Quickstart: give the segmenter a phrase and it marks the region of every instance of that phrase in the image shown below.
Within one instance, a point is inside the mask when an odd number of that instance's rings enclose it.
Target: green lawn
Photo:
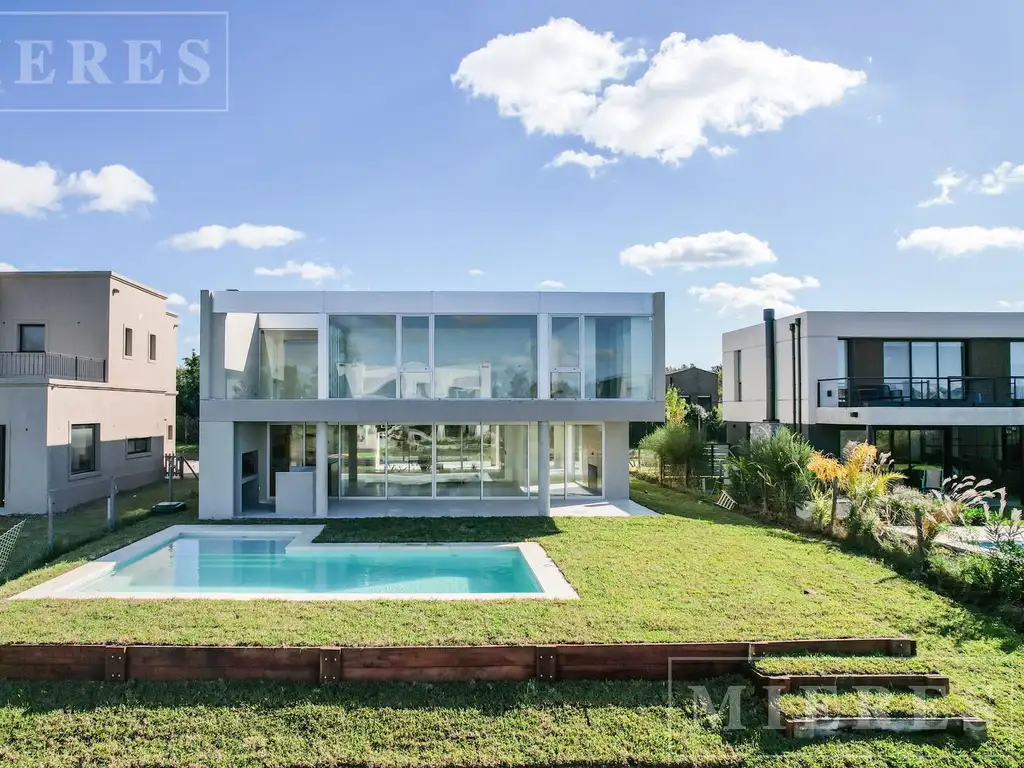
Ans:
[[[322,541],[536,540],[542,544],[580,594],[579,601],[284,603],[197,601],[7,601],[0,603],[0,642],[83,641],[274,644],[359,644],[715,640],[858,635],[911,635],[919,640],[919,665],[948,673],[956,698],[949,703],[990,721],[989,740],[980,746],[952,737],[857,736],[809,744],[792,743],[764,729],[724,730],[718,719],[695,715],[691,706],[668,706],[664,682],[438,685],[343,685],[331,688],[256,683],[0,685],[0,765],[298,765],[630,765],[1018,765],[1024,750],[1024,656],[1021,636],[993,619],[950,602],[869,560],[842,552],[829,543],[770,528],[655,486],[635,483],[634,499],[666,514],[655,518],[331,521]],[[4,598],[168,524],[189,518],[148,519],[0,588]],[[765,717],[747,690],[745,725],[756,726]],[[730,681],[726,679],[709,684],[717,698]]]

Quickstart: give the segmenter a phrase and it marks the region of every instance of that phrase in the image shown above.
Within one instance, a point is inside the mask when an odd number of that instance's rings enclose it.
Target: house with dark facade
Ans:
[[[714,372],[695,367],[690,367],[666,373],[666,391],[673,386],[688,405],[699,405],[709,412],[719,404],[718,387],[718,375]]]
[[[1008,312],[970,313],[941,312],[808,312],[777,319],[766,309],[764,323],[723,334],[723,418],[728,442],[736,444],[754,432],[782,423],[802,432],[817,448],[837,455],[847,442],[868,440],[892,457],[896,469],[907,476],[909,484],[922,488],[937,487],[945,477],[973,475],[992,479],[996,487],[1005,486],[1013,498],[1020,498],[1024,473],[1024,314]]]

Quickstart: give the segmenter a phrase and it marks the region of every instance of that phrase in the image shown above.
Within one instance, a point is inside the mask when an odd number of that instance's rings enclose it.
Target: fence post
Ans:
[[[53,505],[53,499],[52,492],[48,492],[47,497],[47,538],[48,556],[52,556],[54,549],[54,528]]]
[[[832,485],[832,497],[831,512],[829,524],[829,532],[834,533],[835,529],[838,501],[838,478],[834,478]]]
[[[168,485],[168,501],[173,501],[173,483],[175,471],[177,463],[176,458],[176,454],[165,454],[165,470],[167,475]]]
[[[914,512],[915,522],[915,528],[917,548],[923,564],[926,558],[926,550],[924,541],[923,518],[921,510],[919,508],[915,508]]]
[[[108,532],[113,532],[116,527],[116,501],[117,487],[115,478],[111,478],[110,485],[110,489],[107,501],[107,528]]]

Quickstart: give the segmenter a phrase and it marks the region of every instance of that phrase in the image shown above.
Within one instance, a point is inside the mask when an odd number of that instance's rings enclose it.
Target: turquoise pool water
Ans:
[[[139,593],[182,595],[212,593],[254,594],[274,593],[418,595],[433,594],[543,593],[542,589],[521,551],[517,547],[423,545],[366,547],[342,546],[285,549],[294,537],[234,537],[219,535],[182,534],[166,543],[115,566],[111,572],[77,586],[74,593],[93,596]]]

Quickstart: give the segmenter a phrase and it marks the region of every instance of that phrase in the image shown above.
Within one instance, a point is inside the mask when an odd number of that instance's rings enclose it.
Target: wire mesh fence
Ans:
[[[100,538],[108,533],[108,499],[104,497],[68,510],[53,514],[53,545],[51,550],[49,541],[48,516],[45,509],[36,515],[1,517],[0,522],[0,536],[24,520],[24,526],[10,554],[7,564],[0,572],[0,583],[10,580],[81,545]],[[163,480],[152,484],[129,490],[120,490],[115,496],[113,510],[113,528],[120,529],[152,516],[150,509],[156,503],[168,500],[168,482]],[[198,480],[187,477],[174,480],[174,497],[185,502],[194,514],[198,497]]]

